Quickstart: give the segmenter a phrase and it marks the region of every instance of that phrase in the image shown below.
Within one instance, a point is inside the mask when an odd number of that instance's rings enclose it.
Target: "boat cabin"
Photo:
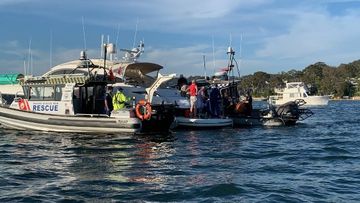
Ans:
[[[303,82],[288,82],[290,83],[286,83],[286,85],[284,89],[280,90],[276,90],[278,100],[279,99],[288,99],[292,100],[304,98],[308,97],[308,90],[306,86]]]
[[[66,75],[62,76],[55,76],[30,78],[22,82],[22,84],[24,95],[24,100],[27,104],[23,106],[13,106],[13,108],[20,108],[18,109],[44,113],[67,115],[86,114],[102,114],[106,115],[105,106],[106,90],[108,81],[93,79],[87,76],[79,75]],[[13,102],[12,105],[18,104],[20,102]]]

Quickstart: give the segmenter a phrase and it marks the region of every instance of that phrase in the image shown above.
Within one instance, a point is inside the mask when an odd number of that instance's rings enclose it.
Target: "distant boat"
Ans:
[[[286,87],[284,89],[276,91],[277,95],[271,96],[269,98],[269,102],[273,105],[281,105],[291,101],[294,101],[298,99],[301,99],[305,101],[304,105],[309,106],[323,106],[328,105],[329,97],[328,95],[324,96],[313,96],[308,94],[308,90],[306,86],[303,82],[288,82],[290,83],[286,83]]]

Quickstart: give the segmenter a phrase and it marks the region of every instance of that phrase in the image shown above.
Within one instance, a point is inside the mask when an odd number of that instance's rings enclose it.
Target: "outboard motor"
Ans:
[[[310,109],[306,109],[300,108],[299,107],[304,105],[306,102],[302,99],[296,99],[298,100],[288,102],[276,108],[276,112],[278,116],[282,118],[285,122],[286,125],[290,125],[294,124],[299,120],[304,120],[309,117],[313,115],[313,113]]]
[[[296,119],[296,121],[299,117],[299,108],[298,104],[294,101],[290,101],[276,108],[276,111],[279,116],[289,118]]]

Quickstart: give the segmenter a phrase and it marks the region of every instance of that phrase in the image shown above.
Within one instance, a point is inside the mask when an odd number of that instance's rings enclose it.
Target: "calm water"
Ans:
[[[298,202],[306,201],[331,202],[360,202],[360,102],[352,101],[332,101],[326,108],[313,109],[316,115],[294,127],[231,129],[204,131],[181,131],[165,137],[118,135],[95,135],[61,134],[0,130],[0,202],[30,202],[34,201],[57,202],[68,201],[89,202],[127,202],[131,201],[170,202]]]

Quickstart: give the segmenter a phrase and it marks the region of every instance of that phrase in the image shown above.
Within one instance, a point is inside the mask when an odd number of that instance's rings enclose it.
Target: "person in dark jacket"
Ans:
[[[110,115],[113,109],[113,105],[112,101],[113,95],[113,88],[112,86],[108,86],[106,94],[106,101],[107,109],[107,113],[110,117]]]
[[[216,85],[211,88],[210,96],[209,94],[210,100],[210,106],[212,118],[213,117],[219,118],[221,113],[220,111],[221,95],[219,90]]]
[[[244,102],[246,103],[246,112],[245,114],[249,116],[252,114],[253,107],[252,104],[253,99],[252,98],[250,90],[248,90],[246,96],[246,98]]]
[[[179,90],[181,89],[183,85],[188,85],[188,82],[186,78],[181,74],[177,82],[177,86]]]

